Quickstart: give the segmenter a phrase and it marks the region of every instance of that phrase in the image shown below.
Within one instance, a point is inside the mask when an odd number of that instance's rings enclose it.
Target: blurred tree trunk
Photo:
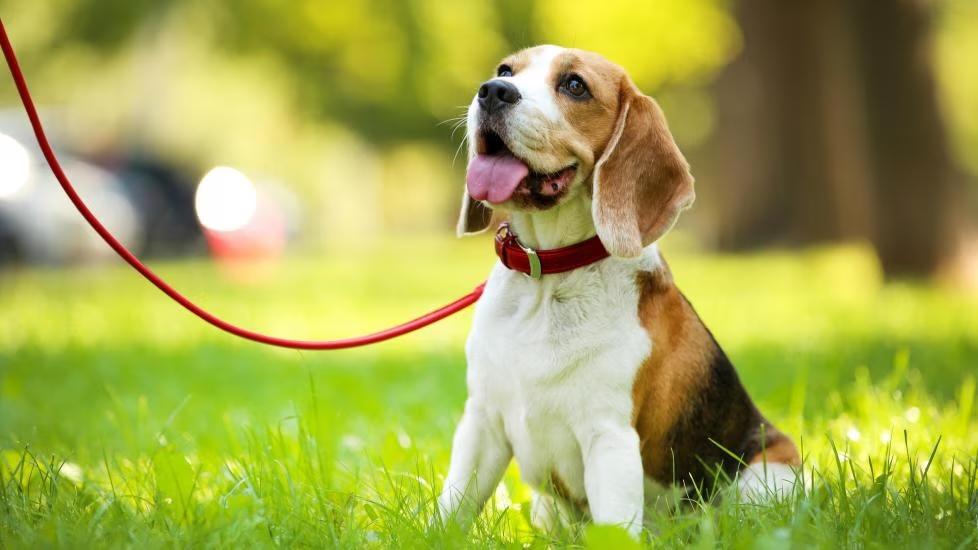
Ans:
[[[869,163],[872,170],[877,212],[872,238],[886,273],[920,275],[932,273],[953,251],[953,234],[950,222],[954,217],[954,183],[957,179],[947,148],[946,137],[937,103],[931,58],[929,3],[911,0],[883,2],[851,2],[867,100],[865,104],[869,142]]]
[[[736,7],[744,38],[743,54],[729,66],[717,83],[719,169],[710,192],[717,194],[718,245],[729,250],[780,244],[794,245],[844,239],[869,239],[874,243],[887,276],[932,274],[949,254],[949,222],[952,218],[954,177],[936,99],[929,54],[929,20],[926,6],[912,0],[894,0],[884,2],[745,0]]]

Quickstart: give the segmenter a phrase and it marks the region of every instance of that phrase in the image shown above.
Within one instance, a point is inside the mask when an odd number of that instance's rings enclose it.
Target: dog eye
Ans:
[[[513,70],[509,65],[503,64],[498,67],[497,72],[497,77],[509,77],[513,76]]]
[[[590,96],[587,86],[583,79],[579,75],[572,74],[567,77],[561,87],[561,90],[575,98],[582,99]]]

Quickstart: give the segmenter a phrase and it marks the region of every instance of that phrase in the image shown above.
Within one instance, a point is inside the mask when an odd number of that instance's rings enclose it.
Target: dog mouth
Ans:
[[[544,173],[533,171],[528,163],[514,154],[499,134],[491,130],[485,129],[478,132],[476,147],[477,153],[469,163],[466,178],[467,189],[472,199],[488,201],[493,204],[501,204],[517,196],[534,199],[538,202],[551,201],[564,194],[572,181],[577,169],[576,163],[550,173]]]

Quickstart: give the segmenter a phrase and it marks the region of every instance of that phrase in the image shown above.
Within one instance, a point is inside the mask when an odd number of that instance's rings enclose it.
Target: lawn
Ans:
[[[448,462],[451,435],[465,398],[463,344],[471,312],[394,342],[348,352],[298,352],[271,349],[223,335],[182,311],[123,266],[69,270],[34,269],[0,273],[0,547],[148,547],[273,546],[414,547],[625,546],[617,531],[578,525],[553,533],[535,532],[526,522],[529,494],[513,465],[485,513],[470,534],[432,524],[433,500]],[[720,494],[649,509],[644,543],[656,547],[978,547],[978,407],[975,402],[978,367],[978,298],[931,287],[883,283],[872,255],[858,247],[740,256],[708,255],[666,248],[678,282],[734,361],[749,390],[773,422],[802,440],[810,489],[763,505],[740,505]],[[288,261],[245,277],[232,277],[204,261],[158,263],[158,271],[195,299],[241,325],[296,337],[340,337],[396,323],[471,290],[492,264],[487,240],[403,241]]]

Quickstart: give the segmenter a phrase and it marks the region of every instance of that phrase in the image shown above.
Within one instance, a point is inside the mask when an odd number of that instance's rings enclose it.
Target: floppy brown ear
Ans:
[[[592,212],[598,235],[609,252],[614,256],[633,257],[640,255],[643,248],[659,239],[675,224],[681,211],[690,206],[695,198],[693,179],[686,161],[670,133],[663,113],[655,101],[639,92],[632,83],[625,81],[623,85],[621,106],[612,136],[594,170],[594,197]]]
[[[486,229],[490,224],[493,216],[493,211],[483,203],[472,199],[469,195],[467,191],[463,191],[463,195],[461,209],[456,229],[458,237],[480,233]]]

